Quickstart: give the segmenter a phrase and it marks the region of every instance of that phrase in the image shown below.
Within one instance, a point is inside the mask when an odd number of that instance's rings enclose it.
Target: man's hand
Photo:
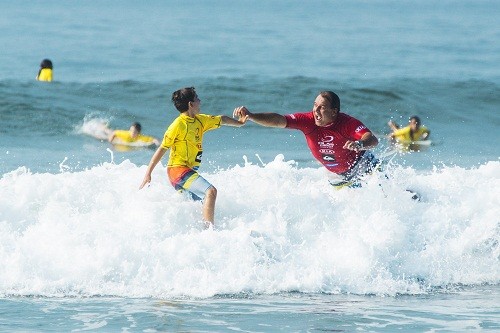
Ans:
[[[357,141],[352,141],[348,140],[343,147],[345,149],[346,149],[358,152],[358,151],[363,150],[363,144]]]
[[[146,174],[142,183],[139,188],[140,189],[142,189],[145,185],[150,183],[151,181],[151,176],[150,174]]]
[[[233,112],[233,117],[238,118],[239,121],[243,123],[245,123],[252,114],[250,112],[246,107],[242,106],[235,108]]]

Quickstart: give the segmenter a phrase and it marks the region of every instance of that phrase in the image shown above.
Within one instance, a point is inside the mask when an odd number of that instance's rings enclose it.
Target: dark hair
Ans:
[[[194,100],[197,95],[194,87],[187,87],[178,90],[173,93],[171,99],[174,105],[179,112],[184,112],[188,110],[189,108],[189,102],[194,102]]]
[[[422,124],[421,123],[421,121],[419,117],[417,116],[412,116],[411,118],[410,116],[410,121],[413,120],[415,120],[418,125]]]
[[[338,96],[338,95],[331,91],[323,91],[318,94],[329,101],[331,109],[332,108],[334,108],[338,110],[336,111],[340,111],[340,99]]]
[[[43,59],[41,63],[40,62],[40,67],[42,68],[46,68],[53,69],[53,65],[51,61],[52,60],[47,59]]]
[[[137,131],[138,132],[140,133],[142,129],[142,127],[140,123],[139,122],[135,122],[130,126],[133,126]]]

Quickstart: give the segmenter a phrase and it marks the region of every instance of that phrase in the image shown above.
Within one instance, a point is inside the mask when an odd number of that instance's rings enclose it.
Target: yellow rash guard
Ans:
[[[418,130],[413,134],[413,138],[411,135],[411,130],[409,125],[405,127],[397,130],[393,132],[395,139],[400,142],[405,143],[409,143],[415,141],[419,141],[425,133],[429,133],[429,130],[424,126],[420,126]]]
[[[222,117],[203,114],[198,114],[193,118],[182,114],[174,120],[165,133],[161,146],[162,148],[167,149],[171,148],[167,167],[186,167],[197,170],[201,162],[202,152],[202,141],[204,132],[221,127]]]
[[[127,143],[138,142],[138,141],[146,143],[152,143],[154,139],[153,137],[140,134],[135,138],[132,138],[130,131],[126,130],[115,130],[114,132],[115,138],[116,138],[122,142],[120,143]]]
[[[36,79],[39,81],[46,81],[51,82],[52,80],[52,69],[48,68],[42,68],[39,72]]]

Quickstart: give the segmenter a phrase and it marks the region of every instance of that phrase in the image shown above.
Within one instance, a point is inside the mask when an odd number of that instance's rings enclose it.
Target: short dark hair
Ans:
[[[52,60],[47,59],[43,59],[40,65],[41,68],[46,68],[53,69],[53,65],[51,61]]]
[[[187,87],[178,90],[173,93],[171,99],[174,105],[179,112],[184,112],[188,110],[189,108],[189,102],[194,102],[194,100],[197,95],[194,87]]]
[[[420,125],[421,123],[421,121],[419,117],[417,116],[411,116],[410,118],[410,122],[411,120],[415,120],[416,123]]]
[[[135,122],[130,126],[133,126],[137,131],[138,132],[140,133],[142,129],[142,127],[140,123],[139,122]]]
[[[340,111],[340,99],[338,96],[338,95],[331,91],[323,91],[318,94],[321,96],[325,99],[329,101],[331,109],[332,108],[334,108]]]

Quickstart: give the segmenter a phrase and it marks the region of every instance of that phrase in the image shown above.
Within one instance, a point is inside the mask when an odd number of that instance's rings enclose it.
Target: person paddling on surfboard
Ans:
[[[143,143],[144,145],[148,145],[153,144],[157,146],[159,145],[159,141],[155,138],[151,136],[148,136],[141,134],[142,127],[140,123],[134,122],[128,130],[116,130],[112,131],[108,138],[108,142],[115,144]]]
[[[168,178],[175,189],[182,192],[186,191],[194,200],[203,200],[203,217],[206,227],[213,226],[214,220],[215,203],[218,190],[197,172],[201,163],[203,134],[207,131],[216,129],[223,125],[239,127],[244,125],[246,120],[243,116],[236,120],[230,117],[223,115],[214,116],[200,113],[201,102],[193,86],[175,91],[172,95],[172,102],[180,114],[170,125],[166,131],[162,142],[152,157],[140,188],[151,182],[151,173],[168,149],[170,149],[167,171]]]
[[[312,154],[327,170],[341,176],[341,180],[329,181],[337,189],[344,187],[361,187],[360,178],[364,175],[369,174],[379,166],[379,160],[368,150],[378,145],[378,139],[360,120],[340,112],[340,100],[337,94],[331,91],[322,91],[315,99],[312,110],[307,112],[288,114],[284,116],[276,113],[252,113],[245,106],[235,109],[233,116],[243,117],[263,126],[270,127],[296,129],[302,131],[305,136],[308,146]]]
[[[416,141],[422,141],[427,139],[430,134],[430,132],[426,127],[421,125],[420,117],[416,116],[412,116],[409,121],[409,125],[405,127],[401,128],[392,120],[388,122],[388,126],[390,127],[393,132],[389,134],[389,137],[396,140],[400,143],[404,143],[409,144]]]

